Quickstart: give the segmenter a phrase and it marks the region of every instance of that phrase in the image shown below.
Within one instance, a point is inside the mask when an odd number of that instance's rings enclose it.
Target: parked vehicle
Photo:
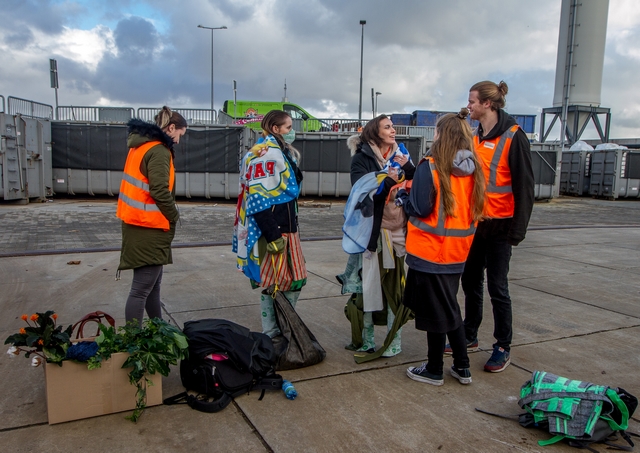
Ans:
[[[318,120],[298,105],[287,102],[253,101],[243,100],[239,100],[234,104],[234,100],[226,100],[223,106],[223,112],[232,117],[235,124],[245,125],[253,129],[260,129],[260,123],[264,115],[272,110],[282,110],[288,113],[292,117],[295,130],[307,132],[326,131],[331,130],[331,126],[323,123],[322,121]]]

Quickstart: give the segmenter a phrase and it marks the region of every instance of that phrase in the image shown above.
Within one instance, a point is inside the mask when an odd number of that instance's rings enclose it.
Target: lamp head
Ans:
[[[366,20],[360,20],[360,24],[363,25],[367,24],[366,23]]]

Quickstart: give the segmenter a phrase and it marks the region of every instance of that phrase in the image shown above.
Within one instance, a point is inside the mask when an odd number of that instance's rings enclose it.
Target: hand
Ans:
[[[399,177],[399,169],[395,167],[390,167],[388,171],[388,177],[392,178],[397,184]]]
[[[286,241],[284,237],[281,237],[267,244],[267,252],[271,254],[279,254],[284,252],[286,245]]]
[[[401,167],[405,165],[408,161],[409,160],[407,155],[402,154],[398,154],[394,157],[393,161],[399,164]]]

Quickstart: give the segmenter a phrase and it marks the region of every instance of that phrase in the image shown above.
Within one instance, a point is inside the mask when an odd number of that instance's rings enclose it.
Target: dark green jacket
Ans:
[[[140,166],[140,171],[148,178],[151,196],[162,213],[170,221],[170,230],[166,231],[122,223],[122,244],[119,270],[139,268],[148,265],[163,265],[172,263],[171,244],[175,234],[175,226],[180,216],[175,203],[175,184],[173,190],[169,192],[169,172],[172,153],[173,140],[157,126],[153,124],[134,119],[128,123],[129,131],[127,146],[130,148],[137,147],[149,141],[158,140],[164,144],[154,146],[145,155]]]

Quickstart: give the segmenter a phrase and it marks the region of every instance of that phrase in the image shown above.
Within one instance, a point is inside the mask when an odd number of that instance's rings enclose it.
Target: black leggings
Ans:
[[[125,317],[127,322],[131,321],[135,319],[141,328],[145,309],[149,318],[162,318],[162,304],[160,298],[160,292],[163,270],[163,265],[150,265],[134,269],[131,289],[126,302],[125,311]]]
[[[456,368],[469,368],[469,363],[465,335],[464,324],[460,324],[458,328],[452,331],[445,333],[427,332],[428,354],[428,358],[427,371],[432,374],[441,375],[443,371],[444,362],[443,357],[447,338],[448,336],[453,353],[453,363]]]

